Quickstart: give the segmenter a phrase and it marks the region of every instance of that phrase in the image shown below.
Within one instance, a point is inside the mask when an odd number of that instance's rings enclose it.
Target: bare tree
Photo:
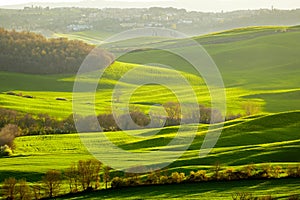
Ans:
[[[18,181],[14,178],[7,178],[9,179],[5,179],[3,185],[3,196],[8,200],[14,200],[17,192],[16,188],[17,182]]]
[[[31,190],[27,182],[25,181],[27,180],[21,179],[23,180],[19,180],[17,185],[17,189],[18,199],[23,200],[31,200],[32,198]]]
[[[79,180],[82,186],[83,190],[90,190],[92,189],[92,185],[94,182],[95,186],[94,188],[97,189],[100,185],[100,172],[102,163],[99,161],[95,159],[89,159],[91,160],[83,161],[78,161],[77,169],[78,169]]]
[[[261,111],[261,106],[258,104],[253,102],[247,101],[249,102],[245,102],[242,106],[242,107],[245,111],[245,114],[248,116],[252,115],[257,114]]]
[[[0,146],[8,145],[9,147],[13,149],[14,147],[14,141],[15,137],[16,137],[20,134],[18,126],[11,124],[9,124],[7,125],[1,129],[0,134]]]
[[[41,191],[42,189],[42,188],[41,184],[38,183],[32,186],[33,189],[34,199],[37,200],[41,199],[42,195]]]
[[[103,180],[105,184],[105,189],[109,188],[108,187],[108,183],[110,180],[110,173],[111,167],[107,166],[104,166],[103,169]]]
[[[43,182],[46,189],[47,194],[48,192],[48,197],[52,198],[52,197],[57,195],[59,193],[61,184],[61,172],[56,170],[49,170],[45,175],[43,179]]]
[[[221,166],[219,162],[217,161],[214,166],[213,171],[214,172],[213,177],[214,179],[219,180],[221,177],[221,172],[220,174],[221,170]]]
[[[67,170],[66,168],[65,175],[67,179],[68,179],[69,183],[70,192],[76,192],[78,191],[79,181],[79,173],[75,164],[73,163]]]
[[[168,115],[166,123],[167,126],[177,125],[180,124],[181,116],[181,108],[179,103],[173,102],[170,102],[166,103],[162,106],[165,108],[166,112]]]

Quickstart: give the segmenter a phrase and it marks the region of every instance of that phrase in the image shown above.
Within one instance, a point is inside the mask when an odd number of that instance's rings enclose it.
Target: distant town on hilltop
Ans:
[[[188,11],[184,9],[151,7],[153,8],[128,8],[124,9],[116,8],[85,8],[71,7],[53,8],[38,6],[26,6],[22,9],[0,9],[0,27],[8,29],[33,31],[41,33],[47,36],[51,36],[51,34],[56,32],[65,33],[83,31],[100,31],[110,33],[115,33],[134,28],[155,27],[167,28],[177,30],[189,35],[197,35],[229,29],[250,26],[285,25],[296,25],[300,24],[300,9],[290,10],[267,9],[234,11],[228,12],[216,12],[218,13],[206,12]]]

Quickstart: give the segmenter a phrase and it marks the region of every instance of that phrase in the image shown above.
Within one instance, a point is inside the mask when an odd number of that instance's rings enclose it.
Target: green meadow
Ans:
[[[298,154],[300,149],[299,122],[300,112],[286,112],[288,113],[272,114],[239,119],[225,123],[223,132],[215,147],[207,157],[199,158],[199,151],[203,142],[204,137],[207,131],[207,125],[200,126],[194,141],[186,152],[176,161],[168,167],[170,172],[175,171],[185,172],[187,175],[191,171],[200,169],[210,171],[216,162],[221,163],[222,170],[229,167],[234,169],[238,169],[250,163],[254,164],[259,168],[267,164],[278,165],[285,167],[292,166],[300,162]],[[13,157],[1,159],[0,174],[2,180],[12,176],[20,179],[25,178],[30,182],[39,181],[47,170],[52,169],[64,170],[73,162],[83,159],[93,158],[81,142],[79,134],[73,134],[69,135],[53,135],[21,137],[16,139],[17,148]],[[114,199],[133,195],[133,199],[139,198],[143,191],[148,194],[144,197],[149,199],[153,195],[158,198],[170,195],[170,198],[196,198],[203,193],[205,198],[213,197],[217,199],[223,197],[230,199],[233,193],[242,191],[254,193],[256,195],[269,195],[282,197],[296,193],[299,188],[298,179],[284,180],[248,181],[250,182],[243,181],[241,186],[240,182],[222,183],[204,183],[192,185],[159,186],[155,186],[154,193],[150,192],[150,187],[126,189],[122,192],[112,193],[106,192],[92,193],[79,198],[85,198],[94,199],[99,195]],[[105,133],[113,142],[125,150],[137,152],[150,152],[162,148],[170,142],[176,135],[178,127],[168,127],[161,130],[154,136],[150,138],[146,136],[157,129],[149,129],[130,131],[131,138],[123,132],[111,132]],[[171,191],[172,187],[182,188],[171,194],[162,191]],[[97,133],[92,133],[90,136],[97,138]],[[217,196],[213,192],[220,190]],[[104,151],[106,150],[99,147],[99,151]],[[296,185],[292,190],[288,187]],[[169,151],[172,156],[172,146]],[[136,159],[135,157],[129,158],[128,159]],[[221,189],[225,184],[226,188]],[[183,189],[187,192],[182,193]]]
[[[289,196],[286,194],[297,194],[300,188],[299,187],[300,181],[296,180],[285,179],[283,180],[254,181],[253,180],[243,181],[235,181],[230,183],[224,182],[209,183],[199,184],[187,184],[173,185],[159,186],[143,187],[129,188],[118,190],[113,191],[109,190],[103,190],[88,194],[74,195],[69,195],[57,199],[66,199],[79,200],[88,199],[95,200],[100,198],[98,197],[102,197],[106,199],[134,199],[185,199],[189,200],[193,199],[214,200],[219,200],[223,199],[230,200],[232,199],[232,194],[240,193],[241,192],[250,193],[257,197],[260,197],[268,195],[272,195],[273,198],[282,199],[287,199]]]
[[[252,163],[258,167],[268,164],[286,167],[300,163],[299,153],[300,149],[300,78],[300,27],[250,27],[206,35],[192,38],[202,45],[218,66],[225,85],[227,114],[245,114],[244,104],[250,102],[261,108],[260,112],[250,116],[224,122],[224,129],[214,149],[204,158],[199,158],[199,152],[205,136],[208,132],[208,124],[189,125],[198,128],[195,139],[184,154],[168,167],[170,171],[188,172],[201,169],[210,170],[217,161],[223,169],[230,167],[237,169]],[[84,85],[98,84],[95,97],[95,110],[97,114],[109,112],[113,101],[113,88],[117,85],[123,86],[122,94],[126,94],[133,88],[137,88],[130,99],[130,105],[137,107],[147,113],[153,104],[161,104],[177,100],[172,90],[176,90],[180,95],[182,101],[188,103],[192,101],[189,91],[177,83],[178,74],[185,78],[194,90],[199,104],[209,106],[211,102],[208,89],[204,81],[186,61],[162,50],[146,50],[157,45],[169,49],[178,49],[194,54],[195,46],[186,44],[184,40],[172,40],[162,41],[143,39],[144,43],[138,46],[135,40],[122,41],[113,45],[120,50],[129,45],[143,50],[131,52],[121,57],[105,71],[102,80],[96,80],[88,73],[79,81]],[[50,169],[65,170],[72,162],[93,157],[82,143],[79,134],[47,135],[20,137],[16,138],[16,149],[13,156],[8,158],[0,158],[0,182],[9,177],[25,178],[30,182],[38,181]],[[74,75],[34,75],[0,72],[0,107],[6,108],[36,115],[44,113],[62,120],[72,114]],[[242,191],[254,193],[256,195],[270,195],[281,198],[300,192],[300,184],[298,179],[283,179],[281,180],[256,180],[226,183],[216,182],[196,184],[129,188],[115,191],[103,191],[77,196],[67,196],[60,199],[97,199],[101,196],[106,199],[161,199],[165,198],[192,199],[231,199],[231,194]],[[164,147],[175,137],[179,126],[161,128],[161,130],[153,129],[132,130],[127,132],[109,132],[105,133],[114,143],[123,149],[134,152],[150,152]],[[141,77],[146,80],[168,79],[170,88],[160,85],[150,84],[142,86],[134,83],[118,80],[131,69],[136,69],[131,76]],[[85,32],[68,35],[69,38],[82,40],[97,44],[94,40],[104,40],[108,33],[100,34]],[[174,69],[151,65],[139,65],[142,63],[160,63],[174,67]],[[82,115],[91,106],[88,100],[82,107]],[[7,95],[9,90],[21,96]],[[125,103],[119,101],[116,106],[124,107]],[[80,94],[83,99],[90,94],[84,93]],[[91,133],[89,136],[97,138],[97,133]],[[21,97],[29,94],[33,99]],[[59,102],[58,97],[67,99]],[[152,132],[159,132],[149,138]],[[106,151],[99,147],[98,151]],[[186,135],[192,134],[187,130]],[[168,149],[172,155],[172,148]]]

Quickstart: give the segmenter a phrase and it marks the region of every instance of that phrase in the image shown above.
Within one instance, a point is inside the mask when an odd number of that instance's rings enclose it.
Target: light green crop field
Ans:
[[[289,195],[298,194],[300,189],[300,182],[296,179],[286,179],[282,180],[256,181],[251,180],[246,181],[226,182],[191,184],[169,185],[161,186],[141,187],[129,188],[111,191],[112,190],[103,190],[88,194],[76,195],[71,195],[57,199],[85,200],[86,199],[95,200],[102,198],[113,200],[116,199],[154,199],[185,199],[189,200],[193,199],[198,200],[198,199],[205,200],[232,200],[232,194],[243,192],[252,194],[258,197],[270,195],[274,198],[283,199],[287,199]]]
[[[219,162],[226,166],[239,166],[246,165],[250,163],[279,163],[285,165],[300,162],[298,154],[300,147],[299,123],[300,112],[283,113],[239,119],[225,123],[223,132],[212,152],[206,158],[199,158],[199,153],[204,137],[207,133],[207,125],[200,125],[197,135],[187,151],[175,162],[170,165],[170,170],[180,170],[186,172],[193,170],[210,168],[214,163]],[[72,134],[68,135],[54,135],[36,136],[20,137],[16,139],[16,145],[15,156],[10,158],[2,158],[0,167],[1,179],[17,174],[17,177],[26,177],[30,181],[35,180],[36,174],[43,173],[50,169],[63,169],[80,159],[86,159],[92,157],[82,143],[78,134]],[[125,150],[136,152],[148,152],[162,148],[168,144],[177,135],[178,127],[168,127],[161,130],[153,136],[147,136],[157,129],[145,129],[126,132],[111,132],[105,133],[110,139],[114,143]],[[89,137],[97,139],[97,135],[102,133],[90,133]],[[104,151],[101,147],[97,147],[99,152]],[[170,155],[172,155],[172,147],[169,147]],[[186,130],[185,135],[193,134]],[[138,159],[133,157],[128,159]]]
[[[207,125],[201,125],[195,138],[189,149],[176,161],[168,167],[170,172],[175,171],[184,172],[188,175],[190,171],[202,169],[210,171],[215,162],[220,162],[223,169],[230,167],[234,169],[238,169],[250,163],[255,164],[258,168],[267,164],[276,165],[280,165],[284,167],[292,166],[300,162],[299,156],[300,146],[300,134],[299,130],[300,124],[299,120],[300,115],[300,111],[259,116],[239,119],[225,123],[224,130],[213,151],[206,158],[199,158],[199,151],[204,137],[207,132]],[[56,135],[34,136],[23,137],[17,138],[16,143],[17,148],[13,157],[1,159],[0,172],[1,181],[8,177],[25,178],[30,182],[39,181],[47,170],[52,169],[64,170],[73,162],[83,159],[94,158],[87,150],[82,143],[78,134],[72,134],[70,135]],[[226,182],[214,183],[206,183],[187,185],[160,186],[136,188],[113,191],[99,192],[81,195],[71,199],[96,199],[100,197],[104,197],[109,199],[128,198],[136,199],[144,195],[143,198],[150,199],[167,197],[188,199],[199,198],[200,193],[203,199],[208,198],[220,199],[222,198],[231,199],[231,194],[242,191],[254,193],[256,195],[271,195],[274,197],[285,197],[299,192],[299,180],[296,179],[284,180],[247,181],[224,183]],[[130,137],[122,132],[109,132],[105,134],[122,149],[135,152],[150,152],[156,149],[162,148],[172,140],[176,135],[178,127],[170,127],[162,129],[158,134],[151,137],[146,136],[157,129],[149,129],[129,131]],[[138,159],[133,154],[127,160]],[[97,133],[90,133],[90,137],[97,137]],[[100,146],[99,151],[106,152]],[[172,156],[172,146],[169,151]],[[113,155],[106,155],[113,157]],[[177,192],[171,192],[173,190]]]
[[[103,77],[99,82],[98,88],[96,94],[95,108],[97,113],[104,113],[109,111],[111,106],[113,89],[116,84],[123,86],[122,93],[125,94],[132,88],[137,87],[130,100],[131,104],[139,107],[143,110],[147,110],[152,104],[161,104],[172,101],[177,101],[172,91],[176,91],[180,96],[180,100],[184,102],[191,102],[190,91],[185,87],[178,85],[178,81],[182,76],[190,83],[193,90],[197,96],[199,104],[210,105],[210,98],[208,90],[202,79],[192,74],[184,72],[177,73],[177,71],[168,69],[146,66],[142,66],[116,62],[106,71]],[[65,118],[72,114],[72,93],[75,76],[63,76],[48,76],[26,75],[1,72],[0,75],[0,84],[2,85],[0,97],[0,106],[26,113],[38,114],[42,113],[46,113],[53,117],[60,118]],[[230,113],[243,113],[241,106],[247,100],[242,97],[245,95],[255,95],[265,91],[255,91],[245,90],[241,88],[226,88],[228,109]],[[148,85],[140,86],[136,84],[130,84],[120,81],[116,81],[129,70],[135,68],[131,77],[139,76],[139,73],[143,73],[142,79],[153,80],[157,79],[162,80],[166,78],[168,86],[156,85]],[[88,76],[80,83],[90,85],[94,83],[98,84],[98,81]],[[29,95],[34,97],[32,100],[21,96],[16,96],[5,94],[9,91],[13,91],[17,94],[21,93],[24,96]],[[253,98],[253,102],[263,105],[263,101],[257,98]],[[56,101],[58,97],[66,98],[68,101]],[[273,91],[273,93],[285,91],[288,92],[295,90],[281,90],[277,91]],[[119,106],[123,107],[121,102]],[[87,105],[83,105],[85,108]]]
[[[220,70],[226,89],[228,113],[244,113],[240,106],[247,101],[252,101],[261,106],[264,112],[282,112],[300,109],[299,99],[300,49],[300,29],[293,27],[255,27],[228,31],[195,38],[200,44],[204,43],[204,47],[211,56]],[[96,109],[98,113],[106,112],[110,106],[112,89],[120,78],[129,70],[136,67],[140,69],[145,79],[168,78],[172,88],[178,88],[176,76],[178,71],[189,81],[197,94],[199,103],[209,105],[211,100],[203,79],[197,77],[192,67],[183,59],[161,50],[150,50],[146,51],[129,53],[117,59],[126,63],[117,62],[108,69],[98,87],[96,103]],[[0,92],[13,91],[34,96],[34,99],[28,99],[0,94],[0,106],[34,114],[47,113],[53,117],[64,118],[72,113],[72,92],[74,76],[63,75],[47,76],[16,74],[0,72]],[[163,86],[145,86],[138,89],[132,98],[133,105],[145,104],[160,104],[170,101],[174,101],[174,96]],[[180,41],[166,41],[170,48],[180,48],[186,52],[195,53],[192,46],[186,46]],[[171,66],[176,70],[168,70],[161,67],[139,66],[127,63],[146,63],[159,63]],[[151,40],[139,39],[140,48],[147,47],[152,44],[157,44],[157,41],[149,42]],[[114,45],[125,46],[136,45],[135,41],[130,40]],[[67,102],[56,102],[56,97],[68,98]],[[188,101],[188,94],[186,94],[184,101]],[[84,82],[94,81],[87,78]],[[177,42],[179,46],[173,45]],[[178,89],[184,91],[183,87]],[[167,45],[162,42],[162,46]],[[141,74],[136,74],[139,78]]]
[[[212,152],[203,158],[199,158],[199,152],[209,125],[189,125],[198,128],[196,136],[189,148],[181,157],[169,166],[170,172],[177,171],[188,173],[192,170],[205,169],[209,171],[217,161],[224,167],[239,168],[251,163],[259,166],[267,164],[286,166],[300,164],[300,103],[300,27],[251,27],[197,37],[193,38],[203,45],[218,67],[225,83],[227,114],[244,114],[243,103],[252,102],[261,107],[261,112],[256,115],[225,122],[221,136]],[[195,46],[186,45],[184,40],[170,40],[163,42],[143,38],[138,41],[144,43],[138,46],[134,39],[113,44],[118,51],[127,46],[144,49],[143,51],[134,51],[123,56],[105,71],[101,81],[95,79],[88,73],[79,81],[87,87],[94,83],[98,84],[95,97],[95,110],[97,114],[110,112],[114,100],[112,96],[114,87],[119,84],[123,88],[121,96],[136,88],[130,99],[130,104],[138,107],[147,113],[152,105],[178,100],[172,91],[180,93],[182,102],[190,103],[192,100],[189,89],[178,84],[178,77],[184,77],[196,93],[198,103],[210,106],[210,97],[208,89],[204,81],[186,61],[162,50],[144,50],[158,45],[171,49],[179,49],[193,54]],[[50,169],[64,170],[73,162],[89,159],[93,157],[82,143],[79,134],[49,135],[21,137],[16,138],[16,149],[13,157],[0,159],[0,182],[9,177],[25,178],[30,182],[39,181],[45,172]],[[25,113],[37,114],[46,113],[55,118],[62,119],[72,114],[74,75],[30,75],[0,72],[0,106]],[[103,191],[72,197],[68,196],[64,199],[96,199],[100,196],[107,199],[160,199],[167,198],[190,199],[223,199],[231,199],[231,194],[238,191],[252,192],[258,195],[273,195],[280,198],[292,194],[299,193],[300,185],[298,178],[278,180],[207,183],[184,185],[142,187],[113,191]],[[109,132],[105,133],[114,143],[125,150],[133,152],[150,152],[164,147],[175,137],[179,127],[165,127],[152,137],[148,136],[158,129],[146,129],[123,132]],[[169,88],[161,85],[149,84],[140,87],[137,83],[119,79],[129,71],[133,72],[130,77],[139,77],[146,80],[168,80]],[[81,38],[86,41],[104,38],[106,35],[85,32],[73,34],[75,39]],[[174,70],[152,65],[142,66],[138,63],[159,63],[172,66]],[[82,115],[91,105],[88,98],[82,106]],[[90,93],[81,92],[81,98],[85,99]],[[117,106],[123,108],[126,104],[119,100]],[[8,90],[22,95],[7,95]],[[98,133],[89,133],[89,136],[96,139]],[[57,101],[58,97],[65,98],[67,101]],[[21,97],[25,95],[32,95],[32,99]],[[129,159],[136,159],[133,154]],[[106,151],[99,147],[98,151]],[[192,133],[185,131],[187,136]],[[172,154],[172,148],[167,150]],[[115,155],[106,155],[113,158]]]
[[[80,40],[84,42],[89,43],[96,45],[98,45],[100,44],[106,39],[113,35],[113,33],[106,32],[100,31],[82,31],[80,32],[74,32],[66,34],[58,33],[56,33],[52,36],[55,37],[63,37],[67,38],[71,40]]]

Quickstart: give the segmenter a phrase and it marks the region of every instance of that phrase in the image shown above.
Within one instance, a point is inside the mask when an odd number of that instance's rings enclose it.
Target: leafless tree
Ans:
[[[79,180],[84,191],[85,190],[90,190],[92,189],[92,185],[94,182],[95,186],[94,188],[97,189],[100,185],[100,172],[102,163],[99,161],[95,159],[89,159],[91,160],[83,161],[78,161],[77,169],[78,169]]]
[[[103,169],[103,180],[105,184],[105,189],[109,188],[108,187],[108,183],[110,180],[110,173],[111,167],[107,166],[104,166]]]
[[[16,188],[17,184],[17,180],[14,178],[7,178],[9,179],[5,179],[3,185],[3,196],[8,200],[14,200],[17,192]]]
[[[61,184],[61,172],[56,170],[49,170],[45,175],[43,179],[43,182],[46,189],[46,192],[50,198],[54,197],[55,196],[59,193]]]
[[[18,126],[11,124],[9,124],[7,125],[1,129],[0,134],[0,146],[8,145],[9,147],[13,149],[14,147],[14,141],[15,137],[16,137],[20,134]]]

